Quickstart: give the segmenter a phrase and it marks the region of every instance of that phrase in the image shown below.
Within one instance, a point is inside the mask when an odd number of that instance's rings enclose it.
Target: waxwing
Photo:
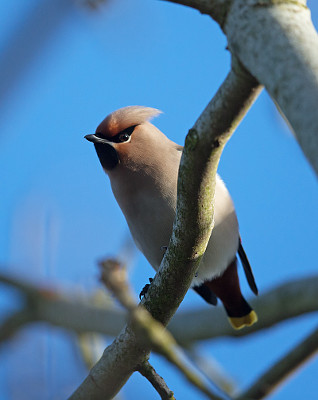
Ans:
[[[93,142],[102,167],[109,177],[113,193],[126,219],[135,243],[155,270],[159,268],[163,255],[163,247],[168,245],[171,236],[176,207],[178,170],[183,148],[170,140],[148,120],[161,113],[157,109],[139,106],[128,106],[115,111],[106,117],[97,128],[95,134],[84,136],[88,141]],[[251,268],[241,243],[236,213],[230,195],[221,178],[217,174],[216,181],[214,228],[205,253],[191,287],[209,303],[215,305],[218,298],[222,301],[231,324],[236,329],[251,325],[257,321],[257,316],[241,294],[237,270],[237,252],[240,258],[249,284],[253,292],[257,295],[257,289]]]

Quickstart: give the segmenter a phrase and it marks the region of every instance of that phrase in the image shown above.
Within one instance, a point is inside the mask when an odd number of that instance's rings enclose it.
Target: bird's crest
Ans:
[[[148,107],[140,106],[130,106],[121,108],[108,115],[101,123],[97,128],[95,132],[101,132],[106,136],[111,137],[115,135],[129,127],[143,123],[151,119],[161,113],[161,111],[157,109]]]

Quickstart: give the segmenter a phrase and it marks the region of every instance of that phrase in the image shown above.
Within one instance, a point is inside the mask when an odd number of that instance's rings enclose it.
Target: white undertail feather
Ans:
[[[138,125],[150,120],[158,115],[162,112],[160,110],[153,108],[141,106],[129,106],[117,110],[107,116],[103,122],[99,126],[96,131],[102,130],[102,131],[110,136],[115,135],[125,129],[134,125]]]

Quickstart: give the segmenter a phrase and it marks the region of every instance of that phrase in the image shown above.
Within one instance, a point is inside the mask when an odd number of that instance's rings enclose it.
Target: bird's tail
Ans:
[[[201,286],[193,288],[210,304],[216,304],[216,297],[221,300],[228,316],[229,321],[233,328],[237,330],[246,326],[250,326],[257,322],[258,318],[256,313],[243,297],[240,289],[239,280],[237,272],[237,259],[233,260],[233,261],[221,276],[205,282]]]
[[[241,295],[241,301],[237,304],[235,304],[235,307],[230,308],[224,304],[225,309],[230,323],[233,328],[237,330],[241,329],[246,326],[250,326],[257,322],[258,318],[256,313],[243,297]]]

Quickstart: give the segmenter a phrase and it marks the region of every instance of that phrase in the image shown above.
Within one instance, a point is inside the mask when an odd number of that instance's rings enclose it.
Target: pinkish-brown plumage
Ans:
[[[130,106],[123,108],[119,109],[108,115],[99,125],[96,130],[96,133],[102,133],[106,137],[110,137],[114,136],[125,129],[135,125],[138,125],[150,120],[151,119],[161,113],[161,111],[157,109],[148,107],[138,106]]]
[[[108,174],[115,197],[126,218],[129,228],[136,243],[155,270],[159,268],[163,255],[162,247],[169,244],[176,210],[178,171],[183,148],[171,141],[157,128],[148,121],[160,113],[158,109],[138,106],[130,106],[118,110],[108,115],[96,129],[96,134],[86,136],[87,140],[93,142],[104,171]],[[216,304],[216,296],[223,302],[231,324],[236,329],[251,325],[257,321],[257,316],[242,296],[238,279],[236,255],[238,251],[252,289],[257,294],[257,290],[249,264],[239,238],[238,224],[234,206],[229,193],[220,177],[216,174],[214,228],[205,253],[191,286],[210,304]]]

